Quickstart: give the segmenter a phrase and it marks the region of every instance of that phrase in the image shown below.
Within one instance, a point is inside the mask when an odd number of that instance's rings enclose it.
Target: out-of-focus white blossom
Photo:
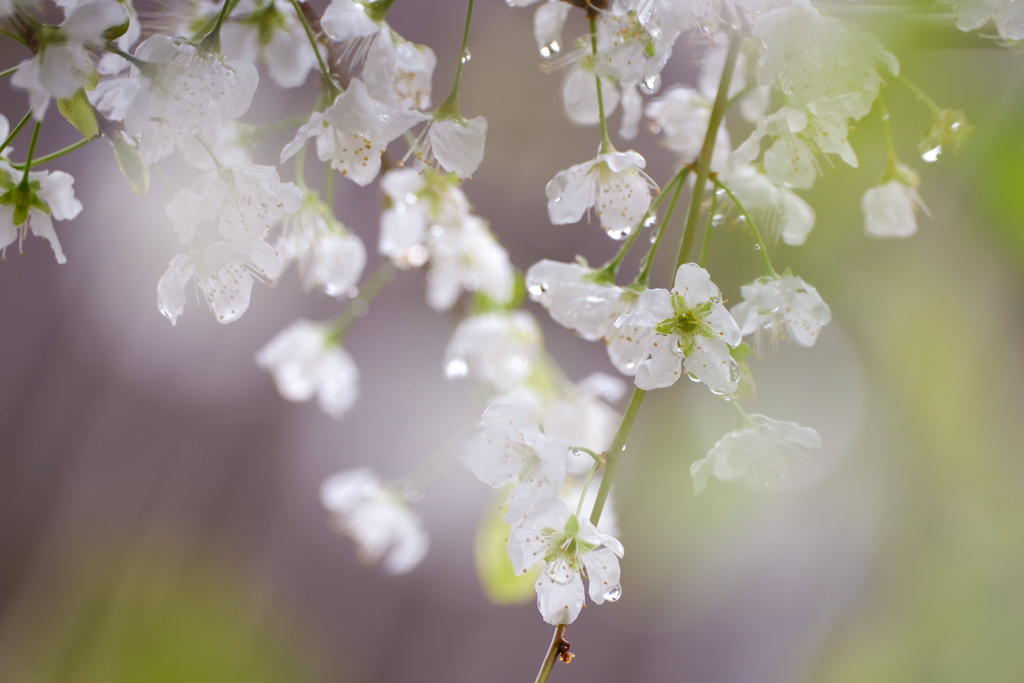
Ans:
[[[82,211],[82,204],[75,197],[73,189],[74,177],[62,171],[30,171],[27,185],[22,184],[24,174],[0,159],[0,253],[6,258],[6,248],[16,240],[19,242],[19,253],[28,232],[49,242],[58,263],[63,264],[67,260],[62,249],[51,220],[72,220]],[[6,138],[8,125],[7,120],[0,115],[0,139]]]
[[[777,278],[765,277],[742,287],[740,292],[745,300],[733,308],[731,312],[744,336],[754,334],[754,350],[761,350],[766,337],[774,347],[780,338],[788,337],[801,346],[809,347],[814,344],[821,329],[831,318],[830,310],[815,288],[796,276],[788,274]]]
[[[348,352],[336,342],[328,325],[299,319],[276,335],[256,355],[256,362],[262,368],[271,372],[279,392],[286,400],[298,402],[306,401],[316,396],[321,411],[336,419],[342,417],[357,400],[359,393],[359,374],[358,369]]]
[[[445,351],[444,364],[446,376],[450,379],[468,377],[482,384],[493,392],[506,392],[529,379],[543,353],[541,331],[532,315],[524,311],[515,311],[508,313],[486,313],[467,317],[460,322]]]
[[[374,473],[365,467],[335,474],[324,481],[320,491],[321,502],[332,514],[332,524],[336,530],[352,538],[357,543],[360,559],[367,563],[375,563],[382,560],[386,571],[393,574],[407,573],[416,567],[426,554],[428,543],[427,535],[418,517],[410,508],[407,499],[396,491],[382,484]]]
[[[794,464],[809,460],[803,449],[821,449],[821,440],[816,431],[790,422],[777,421],[762,415],[753,414],[746,417],[747,425],[723,436],[708,453],[705,458],[693,463],[690,469],[696,493],[700,493],[705,487],[709,476],[713,476],[724,482],[743,481],[750,485],[769,487],[776,485],[784,479]]]
[[[366,250],[360,238],[347,230],[333,215],[329,207],[313,193],[307,193],[301,208],[296,212],[285,216],[281,223],[281,232],[275,245],[284,266],[293,261],[297,262],[306,290],[319,286],[331,297],[349,296],[358,282],[366,263]]]
[[[894,179],[882,185],[871,188],[866,191],[861,204],[865,219],[865,233],[872,237],[885,238],[907,238],[917,233],[916,211],[927,210],[915,187]]]

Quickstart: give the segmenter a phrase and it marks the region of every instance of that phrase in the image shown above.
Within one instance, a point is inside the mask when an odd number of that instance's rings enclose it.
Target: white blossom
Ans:
[[[38,50],[32,58],[21,63],[11,78],[11,85],[29,92],[30,105],[36,120],[42,120],[51,98],[69,98],[86,83],[95,70],[89,50],[104,44],[104,31],[129,21],[126,11],[117,0],[96,0],[77,6],[70,12],[64,22],[52,32],[37,32],[43,39],[38,46]]]
[[[157,34],[150,37],[137,47],[135,57],[144,64],[132,66],[130,75],[103,80],[89,96],[94,106],[110,119],[124,121],[125,133],[138,140],[139,152],[148,164],[167,157],[186,139],[199,135],[208,141],[218,138],[224,128],[247,111],[258,83],[258,73],[253,63],[226,59],[203,50],[194,43]]]
[[[654,183],[642,170],[646,163],[643,157],[634,151],[624,152],[612,152],[600,154],[593,160],[576,165],[558,173],[546,186],[549,218],[555,224],[577,223],[592,206],[599,217],[603,229],[614,239],[625,239],[643,219],[651,204]]]
[[[507,252],[497,241],[489,230],[486,222],[470,213],[456,226],[433,225],[428,238],[431,268],[427,278],[427,302],[434,309],[439,311],[451,309],[463,289],[472,292],[480,291],[496,303],[507,304],[514,296],[514,273]]]
[[[795,246],[803,244],[814,225],[816,215],[812,207],[804,200],[787,187],[776,186],[767,176],[747,164],[724,171],[720,176],[722,183],[732,191],[747,212],[756,222],[759,228],[776,237],[781,237],[784,243]],[[732,201],[727,197],[721,197],[722,202]]]
[[[705,487],[709,476],[713,476],[724,482],[743,481],[751,485],[770,487],[782,481],[795,463],[808,461],[808,457],[802,449],[821,449],[821,440],[816,431],[790,422],[777,421],[762,415],[753,414],[746,417],[746,425],[723,436],[708,453],[705,458],[693,463],[690,469],[696,493],[700,493]]]
[[[72,220],[82,211],[82,205],[75,197],[73,189],[74,177],[62,171],[29,171],[27,184],[22,184],[24,173],[8,165],[4,160],[0,160],[0,253],[6,258],[6,248],[17,239],[20,253],[28,232],[49,242],[58,263],[63,265],[66,259],[53,225],[52,220]],[[0,140],[7,136],[7,120],[0,115]]]
[[[532,374],[538,361],[542,358],[543,348],[540,329],[532,315],[524,311],[514,311],[507,313],[487,313],[470,316],[461,321],[446,348],[444,359],[445,374],[450,379],[469,377],[496,392],[507,391],[526,381]]]
[[[744,301],[733,308],[731,312],[744,336],[754,334],[754,350],[761,351],[765,336],[773,346],[777,345],[778,339],[788,337],[798,344],[805,347],[813,346],[823,325],[827,324],[831,318],[830,310],[815,288],[796,276],[789,274],[777,278],[764,277],[740,288]]]
[[[538,563],[544,563],[544,568],[535,584],[538,596],[538,607],[545,621],[553,625],[573,623],[584,606],[585,596],[582,577],[587,576],[591,600],[596,604],[616,601],[621,595],[619,558],[625,553],[622,544],[615,538],[597,530],[587,518],[580,519],[573,515],[562,500],[554,499],[537,508],[512,529],[508,544],[508,550],[514,571],[523,575]]]
[[[866,191],[861,204],[865,219],[865,233],[872,237],[885,238],[903,238],[913,236],[917,231],[916,213],[919,209],[928,212],[914,186],[905,184],[898,179],[894,179],[880,186],[874,187]]]
[[[640,389],[648,390],[670,386],[677,381],[683,368],[694,380],[704,382],[715,394],[731,394],[737,389],[739,377],[738,365],[730,354],[729,348],[739,345],[741,336],[738,326],[724,306],[719,289],[711,281],[708,272],[694,263],[682,264],[677,271],[673,290],[651,289],[640,295],[636,309],[621,322],[651,328],[656,332],[644,348],[644,355],[637,367],[635,382]]]
[[[385,570],[393,574],[407,573],[416,567],[426,554],[428,543],[427,535],[418,517],[410,508],[406,498],[391,488],[382,484],[376,475],[366,467],[335,474],[324,481],[320,490],[321,503],[332,513],[332,523],[336,530],[351,537],[357,543],[360,559],[369,564],[382,560]]]
[[[222,53],[227,59],[254,62],[261,57],[272,80],[283,88],[293,88],[304,84],[310,70],[317,68],[317,58],[292,4],[287,0],[242,0],[232,10],[232,18],[238,19],[224,23],[221,32]]]
[[[202,182],[198,187],[180,191],[168,205],[167,211],[181,240],[188,243],[196,234],[217,235],[223,239],[241,241],[264,238],[272,226],[285,215],[298,211],[303,202],[301,190],[291,182],[281,182],[275,167],[252,164],[241,164],[221,169],[217,175]]]
[[[222,241],[210,243],[195,242],[188,253],[179,254],[170,261],[169,267],[158,283],[158,309],[174,324],[184,309],[186,285],[193,277],[208,306],[218,322],[226,324],[238,319],[248,309],[254,277],[262,281],[275,281],[280,274],[281,263],[276,251],[262,239],[245,241]]]
[[[534,509],[550,500],[557,499],[565,478],[569,445],[568,441],[547,435],[531,422],[525,412],[513,405],[493,404],[484,411],[478,432],[464,447],[463,461],[482,482],[494,488],[500,488],[515,482],[509,498],[505,521],[515,525]]]
[[[312,135],[317,138],[317,154],[320,161],[330,162],[331,166],[360,186],[365,186],[375,179],[381,167],[381,158],[388,144],[424,118],[419,112],[400,109],[377,101],[370,96],[364,83],[358,78],[351,81],[347,90],[323,113],[315,112],[281,153],[282,162],[294,155]]]
[[[271,372],[279,392],[287,400],[297,402],[307,401],[316,396],[321,411],[336,419],[342,417],[354,404],[359,394],[359,374],[358,369],[348,352],[332,338],[332,330],[328,325],[299,319],[276,335],[256,355],[256,362],[262,368]]]
[[[329,207],[313,193],[308,193],[300,209],[296,212],[285,216],[281,223],[281,232],[275,244],[284,266],[295,260],[307,291],[318,286],[331,297],[350,296],[364,269],[367,257],[365,247],[359,237],[347,230],[333,215]]]

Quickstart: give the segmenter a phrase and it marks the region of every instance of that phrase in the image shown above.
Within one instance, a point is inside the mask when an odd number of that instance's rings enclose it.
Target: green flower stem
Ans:
[[[32,113],[30,110],[20,121],[0,145],[0,153],[2,153],[26,124],[31,117]]]
[[[59,158],[64,155],[74,151],[84,146],[96,138],[88,138],[79,141],[60,150],[34,160],[32,164],[37,165]],[[12,167],[22,171],[26,164],[11,163]]]
[[[729,98],[726,104],[726,111],[736,102],[741,99],[758,85],[755,81],[745,86],[733,96]]]
[[[152,75],[152,69],[147,69],[150,65],[150,63],[140,59],[122,50],[109,42],[105,47],[106,51],[119,56],[123,58],[131,64],[147,75]]]
[[[688,166],[682,169],[672,179],[662,192],[656,197],[640,222],[634,229],[613,258],[598,270],[603,274],[598,280],[614,282],[615,277],[622,262],[650,217],[669,193],[677,181],[681,186],[685,178],[692,169]]]
[[[0,28],[0,34],[4,35],[16,41],[28,49],[32,49],[31,48],[28,43],[20,36],[4,28]]]
[[[888,164],[889,168],[894,168],[898,163],[898,158],[896,153],[890,125],[890,115],[883,98],[880,95],[878,98],[879,110],[884,139],[888,160]]]
[[[602,466],[606,463],[605,457],[601,454],[599,454],[590,449],[584,447],[578,446],[570,446],[570,451],[579,451],[585,453],[590,456],[594,459],[596,463]]]
[[[7,76],[11,75],[17,71],[20,65],[15,66],[3,71],[0,71],[0,78],[3,78]]]
[[[564,655],[571,657],[568,653],[570,645],[564,638],[567,630],[567,625],[561,623],[555,629],[551,644],[543,662],[540,670],[536,679],[536,683],[546,683],[557,660]]]
[[[334,181],[335,171],[333,166],[329,163],[328,163],[325,170],[324,189],[324,202],[332,213],[334,212]]]
[[[316,55],[324,82],[329,103],[333,103],[337,95],[341,93],[341,89],[336,85],[331,74],[328,66],[320,52],[320,47],[310,25],[299,4],[298,0],[292,0],[292,4],[303,27],[309,41]]]
[[[596,526],[599,521],[605,505],[619,459],[625,448],[625,444],[645,395],[646,391],[638,388],[634,391],[619,428],[609,449],[606,453],[607,463],[589,520]]]
[[[177,191],[173,184],[158,163],[154,162],[151,167],[156,170],[158,176],[170,193],[171,195],[175,195]]]
[[[366,314],[370,303],[374,300],[388,282],[394,277],[396,270],[390,259],[386,259],[381,262],[370,276],[366,278],[357,297],[352,300],[346,309],[331,326],[328,337],[331,342],[341,344],[347,331],[355,320]]]
[[[718,196],[716,192],[712,197],[712,203],[706,226],[702,248],[698,263],[702,269],[705,265],[709,251],[710,243],[718,207]]]
[[[737,207],[750,229],[755,241],[762,259],[765,268],[766,274],[774,278],[778,278],[778,275],[772,266],[768,255],[766,245],[756,224],[743,205],[729,188],[723,184],[717,176],[711,178],[716,187],[724,191]]]
[[[469,0],[462,42],[458,57],[458,62],[452,90],[436,111],[439,118],[461,120],[461,115],[459,99],[459,91],[468,43],[468,38],[473,10],[474,0]]]
[[[637,278],[636,282],[646,287],[649,283],[650,271],[662,239],[666,231],[666,228],[670,221],[684,185],[685,175],[689,172],[689,168],[685,168],[685,174],[682,169],[673,181],[677,181],[670,204],[656,234],[655,240],[650,249],[643,263],[642,269]]]
[[[601,78],[595,67],[595,72],[596,89],[602,138],[600,153],[603,154],[609,153],[614,151],[614,147],[611,142],[609,137],[606,117],[604,108]],[[595,66],[597,62],[598,49],[597,32],[597,14],[593,12],[588,12],[591,34],[592,53],[593,53]]]
[[[911,81],[902,75],[897,75],[896,79],[909,90],[930,110],[933,115],[939,113],[941,109],[924,91]]]
[[[29,174],[33,161],[33,157],[37,142],[39,133],[41,126],[41,122],[37,122],[35,125],[27,157],[23,167],[24,171],[23,177],[20,184],[27,189],[29,181]]]
[[[223,23],[233,7],[237,2],[237,0],[225,0],[214,26],[210,33],[205,36],[199,45],[200,49],[215,53],[221,53],[221,48],[220,33]]]
[[[304,143],[295,155],[294,168],[294,181],[297,186],[305,192],[308,189],[305,183],[304,176],[304,168],[306,155],[307,145]]]
[[[688,216],[674,271],[682,264],[688,262],[694,241],[706,184],[709,177],[711,160],[717,136],[717,132],[724,118],[728,101],[728,93],[739,51],[742,39],[737,32],[733,30],[717,94],[710,117],[707,131],[697,165],[696,178]]]
[[[594,458],[596,459],[589,471],[583,486],[576,511],[576,517],[579,518],[582,513],[583,504],[594,475],[598,469],[602,466],[601,459]]]

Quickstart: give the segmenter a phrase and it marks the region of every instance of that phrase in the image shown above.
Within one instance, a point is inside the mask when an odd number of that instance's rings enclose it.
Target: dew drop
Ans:
[[[658,232],[654,231],[650,236],[650,241],[652,244],[656,242],[658,236]]]
[[[689,379],[694,382],[700,382],[700,380],[695,373],[689,372],[687,374]]]
[[[627,226],[622,228],[614,228],[604,227],[605,231],[613,240],[621,241],[630,235],[633,231],[633,226]]]
[[[643,222],[643,228],[651,227],[651,226],[657,223],[657,216],[653,214],[649,214]]]
[[[755,251],[761,251],[762,248],[760,244],[754,244],[753,247]]]
[[[720,214],[714,214],[712,217],[712,225],[716,227],[720,226],[724,219],[724,215]]]
[[[639,88],[642,93],[649,95],[656,93],[660,89],[661,83],[661,78],[660,74],[654,74],[642,80],[639,84]]]
[[[454,358],[448,362],[445,368],[445,374],[448,379],[455,379],[467,376],[468,372],[468,366],[465,360],[461,358]]]
[[[543,58],[547,59],[560,52],[560,44],[556,39],[546,45],[540,48],[540,54]]]
[[[936,161],[940,155],[942,151],[941,145],[938,145],[928,150],[921,155],[922,160],[926,162],[931,163]]]
[[[471,59],[471,54],[468,48],[464,49],[460,60],[462,64],[468,63]]]
[[[603,597],[605,601],[614,602],[618,600],[621,596],[621,586],[615,586],[606,592]]]
[[[527,289],[529,293],[532,298],[537,298],[543,295],[548,289],[548,285],[544,283],[533,282],[528,284]]]

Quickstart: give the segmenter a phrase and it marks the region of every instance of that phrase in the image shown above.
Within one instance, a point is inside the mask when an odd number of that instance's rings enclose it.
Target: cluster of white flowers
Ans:
[[[813,347],[832,313],[816,289],[789,270],[777,273],[767,252],[779,241],[798,247],[810,238],[816,211],[794,191],[811,188],[832,157],[858,166],[848,130],[873,110],[880,112],[889,157],[880,182],[862,197],[866,233],[874,237],[908,237],[917,231],[920,178],[897,158],[881,93],[883,83],[901,80],[898,60],[871,35],[855,32],[808,0],[735,3],[716,0],[613,0],[609,2],[544,1],[535,9],[534,38],[547,66],[564,69],[560,98],[570,121],[600,128],[595,158],[564,166],[546,185],[547,214],[554,225],[574,224],[593,212],[604,232],[623,246],[603,267],[542,259],[520,276],[488,222],[474,211],[462,184],[483,164],[487,120],[462,116],[458,91],[467,57],[468,16],[453,89],[436,107],[431,102],[435,52],[404,39],[386,21],[393,0],[329,0],[321,13],[305,3],[271,0],[184,3],[159,22],[142,21],[129,0],[56,0],[64,21],[46,26],[42,0],[0,0],[0,23],[33,54],[13,67],[10,84],[27,92],[32,113],[14,128],[0,115],[0,251],[32,233],[49,241],[59,264],[66,261],[52,221],[73,219],[82,209],[67,173],[36,168],[64,153],[33,158],[50,99],[85,136],[105,135],[134,190],[146,192],[149,169],[171,158],[183,165],[188,186],[173,193],[166,214],[183,246],[157,284],[157,309],[175,325],[184,308],[191,282],[220,324],[235,321],[249,309],[254,282],[274,282],[293,261],[307,290],[319,290],[346,307],[333,321],[295,320],[255,355],[286,400],[316,402],[333,419],[348,413],[359,397],[359,369],[342,344],[347,331],[394,272],[424,268],[426,305],[458,317],[441,366],[448,379],[469,379],[484,403],[478,428],[452,452],[483,483],[503,492],[512,572],[536,572],[537,607],[548,624],[570,624],[580,615],[588,592],[595,605],[619,599],[622,549],[609,500],[612,464],[621,454],[645,392],[672,387],[683,374],[734,405],[740,423],[689,470],[698,494],[711,478],[771,487],[822,442],[815,430],[742,411],[737,402],[752,399],[748,337],[757,353],[786,340]],[[340,473],[325,481],[320,496],[337,529],[355,539],[361,557],[396,573],[412,570],[427,553],[427,536],[404,488],[361,468]],[[256,163],[245,143],[256,127],[240,127],[260,83],[260,65],[281,88],[296,88],[318,73],[324,90],[288,126],[290,141],[272,154],[276,162],[296,159],[295,182],[284,181],[277,166]],[[331,185],[315,191],[304,183],[305,150],[314,139],[317,160],[360,188],[379,183],[382,202],[375,274],[363,278],[368,259],[363,240],[336,216]],[[615,410],[627,383],[600,372],[572,382],[546,352],[539,323],[527,309],[521,279],[530,299],[584,340],[604,342],[612,367],[636,385],[628,410]],[[765,269],[738,286],[743,299],[731,308],[705,266],[716,228],[730,220],[748,233]],[[1024,0],[949,1],[963,31],[993,23],[1003,41],[1024,41]],[[619,138],[634,140],[644,116],[670,156],[672,176],[658,188],[641,153],[613,146],[607,120],[619,110]],[[971,129],[962,113],[927,102],[933,117],[919,148],[926,162],[960,145]],[[690,202],[676,265],[653,287],[650,273],[683,189]],[[701,54],[696,82],[660,87],[679,39]],[[565,49],[562,33],[575,4],[587,16],[592,30]],[[623,284],[619,271],[631,249],[649,243],[636,278]],[[12,161],[12,142],[30,119],[36,124],[24,163]],[[734,148],[727,114],[732,106],[745,121],[747,137]],[[701,229],[704,240],[699,260],[690,252]],[[510,6],[534,5],[538,0],[506,0]]]

